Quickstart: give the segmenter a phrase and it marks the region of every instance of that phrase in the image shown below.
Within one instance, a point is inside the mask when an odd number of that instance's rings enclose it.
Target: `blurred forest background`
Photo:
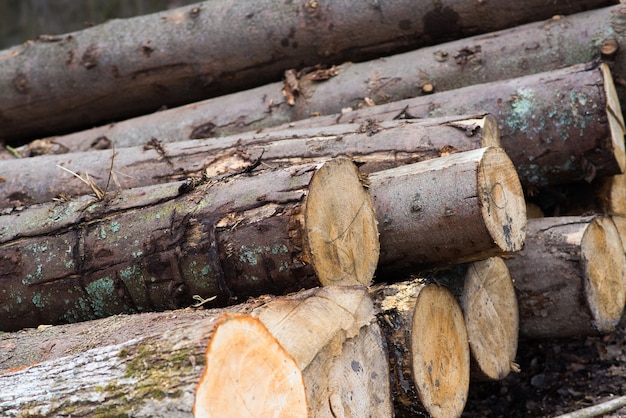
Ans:
[[[55,35],[71,32],[102,23],[110,19],[123,18],[152,13],[181,6],[192,3],[196,3],[200,0],[0,0],[0,49],[5,49],[36,38],[41,35]]]

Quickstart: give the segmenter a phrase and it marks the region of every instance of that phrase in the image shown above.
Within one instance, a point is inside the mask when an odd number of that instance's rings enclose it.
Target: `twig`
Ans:
[[[561,415],[554,418],[588,418],[600,416],[617,410],[625,406],[626,406],[626,396],[621,396],[616,398],[599,404]]]

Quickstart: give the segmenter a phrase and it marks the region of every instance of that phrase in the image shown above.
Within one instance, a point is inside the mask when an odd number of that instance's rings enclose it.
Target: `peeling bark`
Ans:
[[[194,140],[163,144],[153,140],[142,147],[125,148],[114,151],[106,150],[9,160],[2,163],[2,175],[5,181],[0,183],[0,208],[48,202],[59,196],[74,196],[92,193],[90,186],[57,166],[71,170],[85,178],[87,174],[104,190],[110,171],[113,179],[109,182],[109,190],[124,189],[193,178],[211,177],[241,171],[254,164],[276,167],[323,161],[341,155],[349,156],[361,164],[361,171],[370,172],[475,148],[500,145],[497,123],[491,115],[468,115],[416,121],[392,121],[380,123],[368,122],[357,124],[297,130],[293,129],[269,133],[252,133],[216,139]]]
[[[2,297],[0,329],[11,330],[39,325],[81,321],[115,314],[168,309],[192,304],[194,294],[206,299],[216,296],[211,306],[221,306],[264,293],[284,293],[321,284],[369,284],[378,260],[378,235],[371,200],[352,161],[336,158],[318,168],[312,165],[211,179],[198,185],[179,183],[132,189],[107,196],[97,203],[87,198],[41,205],[0,217],[0,290]]]

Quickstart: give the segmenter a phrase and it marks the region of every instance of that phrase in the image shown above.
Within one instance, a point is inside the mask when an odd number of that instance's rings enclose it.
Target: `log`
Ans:
[[[472,86],[451,91],[363,109],[345,114],[340,118],[334,116],[313,118],[293,123],[296,128],[319,126],[342,122],[361,123],[367,120],[379,121],[407,117],[418,118],[439,116],[447,114],[466,114],[480,110],[493,114],[499,122],[502,146],[514,163],[523,186],[532,193],[539,187],[582,180],[590,181],[597,177],[620,174],[624,171],[626,160],[624,148],[623,116],[616,100],[615,87],[606,65],[602,64],[599,68],[590,68],[585,64],[547,73],[541,73],[514,79]]]
[[[381,249],[377,277],[381,278],[440,265],[449,265],[483,259],[489,256],[518,251],[522,248],[525,236],[526,214],[522,191],[515,169],[504,151],[500,148],[488,147],[446,156],[371,174],[369,188],[373,199],[380,236]]]
[[[467,400],[470,374],[470,358],[465,325],[460,307],[450,292],[444,288],[436,285],[426,285],[418,281],[412,281],[383,286],[372,291],[376,306],[380,308],[379,323],[386,337],[391,367],[391,389],[394,399],[396,417],[408,417],[421,416],[425,413],[434,418],[443,417],[460,417]]]
[[[603,41],[617,40],[619,45],[625,42],[626,6],[618,5],[568,16],[562,16],[484,35],[480,35],[361,63],[344,63],[333,68],[335,76],[320,80],[317,72],[302,73],[298,80],[299,95],[293,106],[288,104],[282,93],[283,83],[275,83],[245,91],[66,135],[42,139],[19,149],[22,157],[41,154],[84,151],[100,146],[126,147],[143,145],[154,137],[162,141],[231,135],[248,130],[256,130],[316,115],[338,114],[344,109],[366,106],[365,98],[378,105],[434,92],[441,92],[477,84],[525,76],[594,60],[600,55],[599,49]],[[615,73],[619,74],[626,69],[625,54],[617,54],[611,57]]]
[[[104,150],[3,161],[2,175],[5,181],[0,183],[0,207],[20,206],[48,202],[61,195],[72,196],[92,193],[90,186],[59,166],[85,177],[86,173],[104,188],[110,172],[114,175],[109,190],[123,189],[181,180],[191,177],[202,178],[237,172],[261,160],[265,166],[284,166],[322,161],[345,154],[362,164],[361,171],[370,172],[435,157],[452,152],[499,145],[497,122],[491,115],[469,115],[430,119],[421,121],[391,121],[373,124],[358,124],[254,134],[250,133],[216,139],[192,140],[164,144],[154,140],[147,146],[120,149],[116,151]]]
[[[621,239],[613,221],[608,217],[588,216],[584,217],[563,217],[532,219],[528,221],[526,246],[518,253],[505,260],[515,284],[520,312],[520,336],[530,338],[584,336],[611,333],[622,315],[626,299],[626,263]]]
[[[521,369],[515,362],[517,353],[519,326],[519,314],[516,295],[512,279],[504,261],[499,257],[492,257],[487,259],[456,266],[452,269],[437,271],[426,277],[447,287],[454,294],[462,310],[467,331],[471,357],[471,377],[472,381],[502,380],[512,371],[517,372]]]
[[[19,370],[5,370],[0,376],[1,392],[12,394],[0,400],[0,411],[3,416],[17,416],[25,411],[41,416],[76,415],[83,416],[124,414],[130,416],[190,416],[194,402],[196,416],[245,416],[251,409],[263,416],[275,416],[285,398],[299,401],[285,416],[308,416],[314,416],[329,417],[333,411],[329,396],[342,401],[350,394],[362,404],[336,403],[350,416],[364,416],[359,414],[366,407],[375,416],[390,417],[392,412],[390,390],[386,377],[389,369],[372,303],[365,288],[330,286],[280,298],[266,297],[228,308],[197,312],[185,310],[161,313],[146,313],[49,328],[38,332],[34,330],[17,334],[23,344],[35,343],[47,333],[74,339],[72,354],[41,362]],[[132,325],[147,325],[149,330],[129,330],[140,335],[118,344],[106,344],[110,337],[119,338],[120,331],[127,333]],[[92,335],[84,334],[81,342],[91,344],[95,333],[100,345],[89,350],[80,349],[80,334],[73,331],[82,326],[89,329]],[[305,356],[293,343],[288,347],[278,343],[279,335],[290,341],[312,343]],[[210,415],[200,415],[207,397],[211,396],[210,408],[220,407]],[[335,375],[318,373],[319,370],[342,371],[346,379],[334,379]],[[287,371],[287,377],[300,379],[280,385],[280,371]],[[334,391],[319,393],[314,388],[329,388]],[[271,360],[282,360],[268,370]],[[222,378],[209,386],[211,378]],[[327,398],[324,404],[318,401],[323,395]],[[235,389],[237,399],[231,398]],[[365,390],[375,385],[376,390]]]
[[[181,104],[277,80],[284,70],[291,67],[359,60],[440,41],[498,29],[558,14],[585,10],[591,2],[600,7],[611,3],[606,0],[583,1],[546,5],[543,0],[535,0],[522,9],[512,2],[498,7],[477,7],[475,2],[466,0],[450,0],[443,4],[415,3],[411,1],[372,5],[335,1],[329,4],[309,1],[277,5],[269,0],[243,5],[232,0],[218,3],[208,2],[135,18],[115,20],[85,30],[57,36],[47,36],[0,52],[3,68],[0,80],[0,92],[3,98],[1,130],[5,139],[12,140],[51,134],[154,111],[161,107]]]
[[[582,180],[590,181],[597,177],[621,174],[626,164],[622,127],[623,116],[616,100],[615,86],[606,65],[602,64],[597,68],[579,65],[547,73],[541,73],[509,80],[483,84],[354,111],[339,116],[323,116],[291,123],[294,128],[321,126],[342,122],[359,123],[369,120],[380,121],[401,118],[422,118],[454,114],[465,114],[480,111],[493,114],[499,122],[500,133],[502,146],[514,163],[523,186],[532,193],[539,187]]]
[[[284,293],[322,284],[370,284],[378,258],[378,234],[370,196],[362,184],[357,167],[348,159],[340,158],[325,163],[319,169],[310,165],[211,179],[197,185],[182,182],[126,190],[94,201],[88,198],[38,205],[0,217],[0,290],[6,299],[1,308],[0,330],[12,330],[39,325],[81,321],[115,314],[167,309],[192,305],[194,294],[203,299],[215,297],[210,306],[221,306],[264,293]]]

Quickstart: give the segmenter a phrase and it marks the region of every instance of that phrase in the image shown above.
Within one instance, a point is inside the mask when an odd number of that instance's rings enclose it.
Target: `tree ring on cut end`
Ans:
[[[309,185],[309,192],[306,203],[304,217],[307,251],[312,265],[315,270],[322,285],[369,285],[373,276],[378,262],[379,252],[378,232],[372,200],[356,165],[349,158],[338,158],[326,162],[313,176]]]

